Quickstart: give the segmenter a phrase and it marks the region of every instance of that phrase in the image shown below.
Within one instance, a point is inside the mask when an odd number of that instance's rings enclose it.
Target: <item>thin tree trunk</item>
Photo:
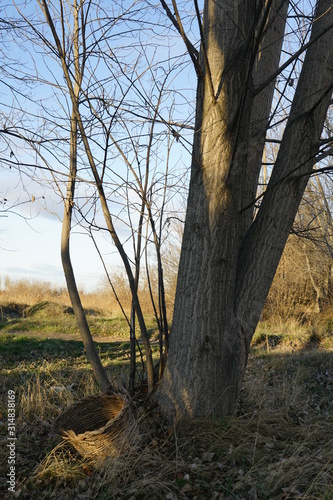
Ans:
[[[104,368],[103,367],[94,343],[91,334],[82,305],[77,287],[73,269],[70,257],[70,236],[74,194],[75,190],[77,147],[77,124],[73,113],[71,123],[70,171],[67,188],[66,198],[64,201],[64,214],[62,226],[61,241],[61,258],[69,295],[79,329],[86,352],[91,365],[97,382],[103,392],[110,391],[111,386]]]
[[[88,358],[91,364],[96,380],[103,392],[108,391],[112,389],[105,370],[103,367],[94,343],[91,334],[82,305],[77,287],[70,256],[70,238],[72,215],[74,203],[74,198],[77,169],[77,150],[78,124],[75,110],[73,105],[71,120],[70,139],[70,165],[66,196],[64,203],[64,214],[62,226],[61,241],[61,258],[68,290],[75,316]],[[78,13],[77,0],[74,0],[74,56],[75,82],[73,90],[74,97],[78,103],[82,74],[79,63],[79,45],[78,38],[79,34]]]
[[[105,222],[110,235],[123,262],[128,279],[139,324],[146,355],[148,386],[148,391],[151,392],[154,386],[154,375],[152,353],[146,326],[135,286],[135,281],[129,260],[116,232],[105,194],[102,180],[99,174],[89,142],[79,109],[77,97],[75,93],[75,87],[80,80],[77,79],[73,81],[66,59],[65,54],[54,23],[46,0],[41,0],[43,6],[44,14],[51,30],[59,55],[63,71],[73,108],[73,112],[85,151],[94,179],[98,193]],[[79,53],[75,56],[74,61],[79,61]],[[84,54],[83,61],[80,75],[81,77],[84,65]]]

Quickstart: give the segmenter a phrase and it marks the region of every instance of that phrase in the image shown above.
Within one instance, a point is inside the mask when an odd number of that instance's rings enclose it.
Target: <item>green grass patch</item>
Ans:
[[[2,314],[3,320],[0,321],[0,329],[4,332],[11,332],[24,331],[32,333],[49,333],[73,334],[80,335],[72,308],[50,302],[44,301],[30,307],[12,308],[6,307],[7,312]],[[95,311],[90,310],[86,312],[87,316],[87,320],[93,336],[110,337],[118,337],[129,338],[129,326],[127,320],[122,316],[116,316],[106,317]],[[157,330],[156,322],[154,317],[146,317],[146,323],[149,335],[153,337]],[[137,335],[140,336],[138,325],[136,327]]]
[[[24,335],[18,335],[9,334],[5,335],[0,335],[0,358],[2,366],[15,368],[18,362],[25,360],[32,360],[37,364],[46,359],[50,361],[56,360],[63,357],[74,360],[82,357],[87,364],[84,347],[81,341],[44,338],[34,338]],[[95,343],[96,347],[103,362],[107,364],[120,364],[125,365],[129,364],[130,343],[127,341],[117,341],[115,342],[99,342]],[[152,346],[153,353],[157,353],[157,345]]]
[[[55,357],[59,356],[65,353],[69,356],[75,356],[79,354],[83,354],[83,344],[79,341],[65,341],[57,339],[43,338],[34,338],[23,335],[18,335],[8,334],[0,336],[0,355],[8,359],[14,356],[18,359],[36,358],[37,359],[47,355]]]

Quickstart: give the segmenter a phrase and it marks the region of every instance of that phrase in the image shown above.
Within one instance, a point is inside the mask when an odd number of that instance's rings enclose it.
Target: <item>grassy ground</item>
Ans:
[[[64,336],[76,335],[79,336],[79,332],[73,312],[72,308],[67,306],[50,301],[42,301],[32,306],[22,305],[15,305],[9,304],[1,308],[0,329],[1,332],[18,332],[22,331],[34,334],[60,334]],[[93,336],[113,338],[127,338],[129,329],[127,321],[123,315],[117,314],[116,315],[110,314],[106,315],[89,308],[86,312],[87,320]],[[148,331],[152,335],[156,329],[156,323],[153,316],[147,316],[146,319]]]
[[[333,499],[333,338],[329,321],[309,327],[300,327],[296,324],[280,325],[274,328],[262,323],[255,334],[236,416],[218,421],[185,423],[181,427],[166,429],[159,427],[159,422],[150,422],[154,430],[140,447],[98,465],[87,463],[63,444],[52,428],[53,419],[67,406],[83,396],[98,392],[80,342],[63,338],[33,337],[29,334],[13,335],[10,331],[57,332],[67,330],[67,321],[73,321],[70,311],[59,310],[54,304],[26,311],[3,312],[3,322],[0,331],[0,433],[3,453],[0,458],[0,470],[8,471],[7,424],[7,405],[8,391],[15,391],[16,413],[16,496],[20,498],[97,499],[215,499],[224,498],[247,499]],[[122,342],[115,334],[120,328],[111,329],[112,321],[106,321],[109,342],[97,343],[102,359],[114,384],[128,369],[128,343],[124,335]],[[13,497],[7,493],[6,477],[3,473],[0,480],[0,498]],[[104,325],[103,317],[90,315],[95,318],[96,334],[100,334],[97,324]],[[59,330],[50,327],[56,320]],[[52,307],[57,320],[51,314]]]

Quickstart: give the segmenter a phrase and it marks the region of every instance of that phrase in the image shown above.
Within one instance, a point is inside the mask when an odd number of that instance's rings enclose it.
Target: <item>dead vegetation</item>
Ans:
[[[61,412],[81,399],[99,393],[80,342],[50,336],[46,339],[6,334],[12,321],[20,320],[22,328],[44,331],[47,324],[50,330],[55,316],[61,328],[68,330],[74,318],[69,309],[69,303],[55,295],[40,294],[38,303],[22,294],[18,300],[18,290],[14,287],[8,301],[2,301],[2,332],[0,336],[0,359],[1,379],[0,434],[2,445],[7,443],[7,390],[14,390],[16,397],[16,465],[17,475],[16,494],[18,498],[99,499],[217,499],[221,498],[248,499],[331,499],[333,487],[333,439],[331,432],[333,421],[333,312],[328,306],[321,314],[307,315],[306,322],[292,317],[285,321],[281,319],[260,322],[253,340],[247,369],[236,416],[218,421],[183,422],[180,426],[168,428],[152,414],[147,414],[140,409],[145,394],[140,393],[134,402],[136,425],[130,425],[118,441],[113,456],[105,459],[83,455],[55,432],[54,423]],[[101,359],[114,386],[118,384],[121,392],[126,387],[129,356],[129,343],[112,337],[111,333],[127,330],[119,318],[109,313],[106,317],[94,311],[92,301],[85,304],[91,310],[90,322],[97,331],[109,333],[109,343],[98,344]],[[1,471],[7,468],[6,450],[0,457]],[[2,475],[0,488],[7,498],[6,477]],[[74,438],[82,439],[78,428]],[[88,418],[86,411],[81,410],[83,419]],[[141,429],[139,441],[136,424]]]
[[[270,330],[262,324],[255,336],[238,409],[237,416],[219,421],[185,423],[175,428],[166,428],[151,415],[138,414],[143,440],[136,446],[127,446],[131,436],[128,430],[126,452],[117,453],[103,461],[82,456],[54,432],[53,423],[60,412],[81,398],[96,393],[97,389],[83,353],[75,356],[68,347],[60,351],[62,341],[58,341],[59,351],[55,347],[50,352],[38,351],[27,343],[23,350],[8,357],[1,353],[1,438],[4,443],[7,435],[6,413],[6,394],[9,389],[15,390],[17,405],[16,429],[17,433],[17,490],[19,498],[177,499],[186,498],[196,499],[241,498],[257,499],[285,498],[330,499],[333,486],[333,440],[331,433],[333,422],[333,342],[326,322],[326,331],[323,326],[316,337],[311,328],[294,330],[288,325],[279,332]],[[119,378],[119,370],[126,370],[126,355],[125,351],[116,372],[116,358],[112,357],[112,343],[103,358],[113,379]],[[6,470],[6,455],[1,458],[1,468]],[[1,490],[6,491],[5,481],[2,477]],[[124,448],[118,442],[119,451]]]
[[[7,278],[4,281],[4,287],[0,291],[0,303],[1,309],[0,314],[6,315],[6,307],[16,307],[17,311],[21,311],[28,306],[34,306],[43,302],[55,303],[62,306],[67,307],[71,306],[68,294],[67,289],[53,286],[51,283],[46,282],[23,280],[14,281]],[[94,311],[100,314],[108,315],[112,314],[117,315],[122,311],[110,287],[102,284],[100,288],[94,292],[89,292],[81,291],[80,294],[83,306],[86,311]],[[131,297],[126,279],[121,274],[114,277],[113,282],[118,298],[126,312],[129,313],[131,308]],[[146,314],[151,314],[152,310],[150,302],[149,291],[144,285],[141,290],[140,296],[143,308]]]

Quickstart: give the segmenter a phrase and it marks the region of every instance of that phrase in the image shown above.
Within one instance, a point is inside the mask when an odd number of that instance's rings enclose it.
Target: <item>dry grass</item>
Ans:
[[[215,421],[196,421],[166,430],[149,415],[140,425],[144,436],[142,443],[100,463],[84,459],[56,435],[51,425],[60,412],[80,399],[98,391],[81,347],[62,340],[47,341],[4,337],[7,350],[0,350],[0,438],[3,445],[7,442],[7,391],[12,388],[16,394],[17,459],[16,464],[18,498],[97,499],[178,499],[195,497],[199,500],[224,498],[247,499],[333,499],[333,330],[332,311],[328,311],[303,325],[291,317],[287,322],[261,323],[255,335],[236,417]],[[69,305],[67,294],[48,285],[8,282],[5,292],[0,293],[0,304],[23,304],[33,306],[22,321],[43,321],[53,314],[62,320],[61,328],[69,329],[74,319],[63,313],[63,307]],[[107,291],[96,294],[83,294],[84,307],[111,316],[107,318],[95,317],[96,332],[109,332],[117,310]],[[113,384],[121,371],[126,371],[128,360],[125,347],[114,343],[100,352]],[[5,453],[0,456],[0,469],[6,471],[7,457]],[[6,494],[5,475],[0,480],[0,491]],[[43,300],[56,304],[43,309],[40,304]],[[118,323],[114,327],[119,332],[123,326]],[[123,300],[127,301],[124,289]]]
[[[58,288],[47,282],[23,280],[14,281],[7,278],[4,281],[4,287],[0,292],[0,306],[3,308],[11,304],[16,304],[18,308],[25,306],[33,306],[44,301],[53,302],[68,307],[70,306],[70,300],[66,288]],[[88,293],[81,290],[80,294],[83,306],[86,311],[92,311],[106,315],[117,315],[121,314],[121,308],[109,286],[105,285],[94,292]],[[113,278],[113,283],[119,300],[126,313],[130,315],[131,305],[131,296],[126,278],[122,275],[118,275]],[[152,315],[153,311],[148,287],[143,283],[139,292],[139,296],[142,309],[146,315]],[[173,305],[169,300],[168,308],[172,312]]]
[[[14,304],[18,305],[22,304],[31,306],[42,301],[52,301],[64,305],[69,306],[69,297],[66,289],[62,288],[57,288],[50,283],[38,281],[22,280],[17,281],[6,278],[4,282],[4,288],[0,290],[0,303],[3,307],[8,304]]]
[[[83,355],[75,356],[67,350],[47,354],[27,349],[9,358],[1,357],[1,440],[6,441],[6,394],[9,389],[16,390],[17,412],[17,490],[21,490],[20,498],[53,498],[144,499],[185,498],[212,499],[225,498],[274,499],[293,498],[316,499],[332,499],[333,480],[333,342],[325,324],[320,334],[314,337],[312,329],[298,329],[296,333],[288,324],[280,332],[268,330],[263,324],[257,333],[250,357],[236,417],[221,420],[185,423],[177,428],[165,429],[151,417],[145,418],[145,425],[140,424],[146,435],[143,443],[98,464],[84,459],[54,434],[51,424],[64,408],[81,398],[98,392],[93,377]],[[104,359],[112,377],[116,358]],[[2,455],[0,466],[6,470],[6,457]],[[3,480],[0,487],[6,487]]]
[[[0,328],[4,331],[9,332],[28,331],[32,333],[63,334],[79,335],[79,331],[68,296],[66,291],[53,288],[48,283],[22,281],[14,282],[7,280],[5,289],[0,292]],[[81,298],[92,335],[100,337],[108,337],[129,338],[129,327],[128,320],[130,316],[131,302],[130,295],[123,282],[119,277],[118,292],[127,315],[127,319],[124,315],[110,290],[105,289],[95,293],[82,293]],[[148,332],[152,334],[157,328],[156,320],[148,302],[148,292],[143,290],[142,299]]]

